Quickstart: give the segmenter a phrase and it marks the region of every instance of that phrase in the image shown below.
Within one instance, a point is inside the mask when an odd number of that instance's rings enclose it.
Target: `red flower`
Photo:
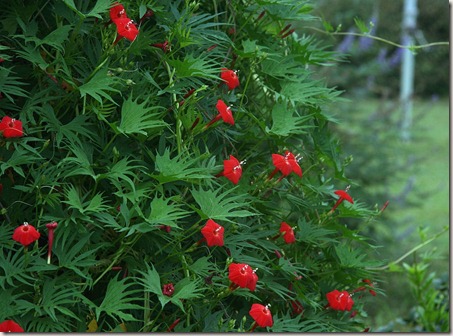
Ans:
[[[20,243],[25,246],[27,246],[40,238],[40,233],[31,225],[29,225],[26,221],[24,224],[15,229],[12,238],[16,241]]]
[[[272,327],[273,323],[272,315],[269,309],[268,310],[268,306],[264,306],[260,304],[253,304],[249,312],[250,315],[256,322],[260,327]]]
[[[257,275],[256,274],[256,269],[252,271],[249,281],[247,285],[247,288],[251,291],[255,291],[256,287],[256,285],[259,279]]]
[[[120,38],[124,37],[133,42],[137,36],[139,32],[139,31],[132,20],[126,17],[127,18],[118,18],[115,22],[116,25],[119,38],[117,38],[116,43]]]
[[[224,228],[211,219],[209,219],[206,223],[206,224],[201,230],[202,235],[205,237],[208,246],[223,246],[224,244]]]
[[[229,90],[232,90],[240,85],[238,76],[237,75],[236,71],[230,70],[226,68],[222,68],[221,73],[221,77],[225,82],[228,87]]]
[[[224,171],[220,173],[215,176],[224,176],[228,179],[234,184],[238,183],[242,175],[242,171],[241,162],[240,162],[233,156],[231,154],[229,159],[223,161],[224,165]]]
[[[24,329],[18,324],[12,320],[5,320],[4,322],[0,323],[0,332],[24,332]]]
[[[302,170],[298,163],[298,158],[297,158],[289,151],[285,151],[285,157],[291,166],[293,172],[299,176],[302,177]]]
[[[271,179],[279,170],[282,174],[281,180],[284,176],[288,176],[292,172],[302,177],[302,171],[298,163],[298,158],[293,155],[290,151],[285,151],[285,156],[277,154],[272,154],[272,160],[275,167],[274,171],[270,175],[268,179]]]
[[[257,281],[258,281],[258,277],[256,274],[256,270],[252,270],[252,268],[247,264],[231,263],[229,266],[229,275],[228,277],[231,282],[238,286],[242,288],[247,288],[253,291],[255,290]]]
[[[174,291],[174,285],[172,283],[168,283],[168,284],[163,285],[163,287],[162,291],[163,295],[169,296],[171,297],[173,295]]]
[[[341,292],[337,290],[335,290],[326,294],[327,299],[331,308],[335,310],[345,310],[349,311],[351,310],[354,303],[350,295],[347,291],[343,291]]]
[[[219,112],[217,116],[208,123],[205,127],[206,128],[208,127],[217,121],[221,119],[223,119],[224,122],[229,124],[234,125],[234,119],[231,110],[231,108],[226,105],[223,101],[219,99],[216,105],[216,107],[218,111]]]
[[[339,196],[339,198],[333,207],[330,211],[331,213],[345,200],[352,204],[354,203],[354,202],[350,195],[347,193],[350,187],[351,186],[347,186],[345,190],[338,190],[334,192],[335,194]]]
[[[297,315],[302,313],[304,309],[302,305],[299,301],[295,300],[291,300],[293,301],[290,301],[293,311],[293,315]]]
[[[127,18],[127,15],[125,9],[123,5],[117,2],[116,1],[110,9],[110,18],[112,22],[116,23],[117,20],[121,18]]]
[[[53,245],[54,235],[54,231],[57,227],[58,226],[57,222],[50,222],[52,223],[47,223],[46,226],[48,230],[48,250],[47,263],[50,264],[52,247]]]
[[[170,50],[170,46],[168,40],[166,40],[162,43],[155,43],[150,46],[154,46],[154,47],[162,49],[163,52],[165,53],[169,51]],[[182,105],[181,103],[180,105]]]
[[[10,138],[19,137],[23,136],[23,131],[22,122],[18,120],[12,118],[8,116],[4,116],[0,122],[0,132],[2,132],[3,137],[6,138]]]
[[[293,228],[286,223],[287,222],[282,222],[280,228],[279,232],[283,233],[283,237],[286,243],[289,244],[294,243],[296,240]]]

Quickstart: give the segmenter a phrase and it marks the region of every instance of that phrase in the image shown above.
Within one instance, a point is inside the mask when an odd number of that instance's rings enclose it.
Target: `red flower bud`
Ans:
[[[54,231],[57,227],[58,226],[57,222],[53,222],[46,224],[46,226],[48,230],[48,248],[47,263],[50,264],[52,247],[53,245],[54,235]]]
[[[171,297],[173,295],[174,291],[174,287],[172,283],[168,283],[168,284],[163,285],[163,287],[162,291],[163,295],[169,296]]]

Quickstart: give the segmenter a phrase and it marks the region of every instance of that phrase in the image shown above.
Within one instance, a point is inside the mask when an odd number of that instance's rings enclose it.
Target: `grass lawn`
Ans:
[[[401,112],[394,102],[381,102],[377,100],[352,100],[351,102],[329,108],[340,122],[339,128],[350,135],[359,132],[368,132],[367,122],[383,123],[383,127],[388,129],[395,128],[395,137],[380,139],[379,145],[393,148],[388,159],[400,168],[392,172],[393,176],[391,185],[385,186],[391,200],[385,214],[398,224],[387,228],[384,223],[376,223],[376,234],[386,233],[387,237],[383,248],[385,256],[390,260],[395,260],[420,243],[419,227],[425,228],[429,238],[449,225],[449,107],[447,98],[434,101],[415,101],[414,106],[410,142],[400,141],[397,126],[401,118]],[[409,288],[407,279],[402,273],[386,273],[381,275],[381,287],[385,288],[388,297],[371,297],[367,305],[371,327],[375,329],[401,317],[408,317],[410,309],[414,304]],[[436,256],[430,263],[430,270],[439,275],[449,272],[449,234],[447,232],[417,253],[436,249]],[[407,331],[404,325],[395,323],[393,331]],[[415,257],[411,255],[403,261],[411,265]],[[380,160],[371,153],[364,153],[372,160]],[[375,183],[373,188],[380,188],[379,183]],[[388,113],[385,119],[383,113]],[[371,181],[374,176],[368,176]],[[354,152],[354,156],[360,155]]]

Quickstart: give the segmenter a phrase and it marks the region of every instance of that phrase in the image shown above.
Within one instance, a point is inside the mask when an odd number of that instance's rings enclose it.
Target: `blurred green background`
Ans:
[[[381,246],[378,257],[390,261],[396,260],[410,250],[448,227],[449,217],[449,46],[437,46],[416,50],[415,61],[413,118],[410,130],[410,142],[400,139],[403,114],[399,99],[400,87],[401,49],[391,45],[364,37],[339,35],[334,36],[318,33],[330,45],[329,50],[337,51],[343,55],[337,64],[317,74],[331,85],[341,89],[349,101],[329,107],[330,114],[340,122],[334,128],[344,149],[344,159],[350,161],[346,175],[358,184],[351,187],[350,193],[357,199],[379,209],[388,199],[389,205],[379,218],[366,225],[349,220],[348,225],[356,225],[361,232],[366,232],[375,245]],[[387,294],[369,298],[368,311],[359,316],[369,323],[372,331],[445,331],[450,321],[445,321],[448,311],[441,315],[441,305],[449,305],[449,232],[444,232],[440,237],[409,256],[400,263],[377,277],[377,286],[384,289]],[[350,0],[334,1],[320,0],[315,2],[315,12],[335,29],[341,27],[338,31],[361,33],[354,21],[356,17],[371,28],[371,34],[401,44],[402,18],[404,0]],[[445,0],[417,0],[417,27],[413,35],[416,45],[449,40],[449,3]],[[297,31],[305,32],[307,27],[300,26]],[[319,22],[318,28],[324,30],[326,26]]]

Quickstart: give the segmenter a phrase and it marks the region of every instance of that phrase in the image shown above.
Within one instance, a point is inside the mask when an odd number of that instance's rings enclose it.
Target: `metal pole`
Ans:
[[[410,141],[410,129],[412,122],[413,93],[414,83],[415,54],[409,49],[404,49],[403,52],[401,70],[400,95],[400,99],[402,111],[401,138],[405,141]],[[404,5],[402,29],[402,45],[409,46],[413,45],[413,34],[416,28],[417,6],[417,0],[405,0]]]

